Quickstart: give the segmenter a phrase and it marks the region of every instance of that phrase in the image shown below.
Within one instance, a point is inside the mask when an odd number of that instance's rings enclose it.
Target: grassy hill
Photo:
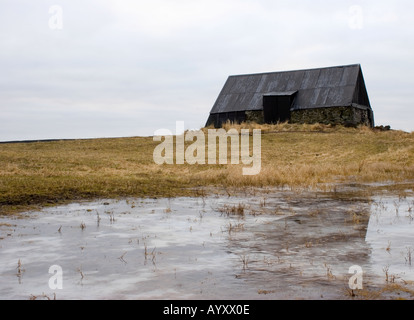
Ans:
[[[242,176],[241,169],[245,165],[156,165],[153,160],[153,150],[159,143],[148,137],[39,142],[0,145],[0,213],[6,213],[73,200],[98,198],[137,197],[167,197],[200,194],[199,187],[218,186],[222,187],[269,186],[279,186],[312,188],[331,186],[345,182],[401,182],[414,180],[414,134],[400,131],[376,131],[366,128],[349,128],[318,125],[282,125],[262,126],[262,172],[256,176]],[[254,129],[257,125],[244,125],[243,128]]]

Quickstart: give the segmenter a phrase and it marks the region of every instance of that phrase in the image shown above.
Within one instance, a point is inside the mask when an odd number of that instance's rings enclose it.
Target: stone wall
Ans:
[[[260,111],[247,111],[245,112],[246,116],[246,122],[254,122],[260,124],[264,124],[264,114],[262,110]]]
[[[369,117],[369,112],[370,111],[352,107],[333,107],[329,108],[324,108],[310,109],[298,110],[292,111],[291,116],[291,123],[310,123],[333,124],[340,124],[348,126],[356,126],[361,124],[371,126],[371,123]]]
[[[291,112],[291,123],[306,123],[310,124],[314,123],[329,124],[339,124],[347,126],[357,126],[361,124],[370,127],[374,125],[371,121],[371,116],[370,115],[371,111],[353,107],[333,107],[329,108],[321,108],[297,110]],[[224,122],[229,119],[237,123],[241,121],[254,122],[260,124],[264,124],[264,115],[263,111],[246,111],[243,117],[238,116],[239,120],[231,119],[228,114],[221,114],[210,115],[206,125],[214,125],[220,127],[222,122]]]
[[[371,127],[375,126],[373,125],[375,124],[371,122],[370,111],[357,108],[354,108],[354,117],[355,121],[359,124],[365,125]]]

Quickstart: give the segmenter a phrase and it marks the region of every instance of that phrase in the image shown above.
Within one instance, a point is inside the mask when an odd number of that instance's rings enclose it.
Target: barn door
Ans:
[[[269,124],[281,122],[285,122],[290,121],[290,117],[291,113],[290,110],[292,105],[293,99],[293,95],[267,95],[263,97],[263,101],[264,121]]]

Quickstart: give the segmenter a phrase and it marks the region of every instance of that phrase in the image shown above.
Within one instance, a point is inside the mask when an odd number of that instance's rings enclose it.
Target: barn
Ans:
[[[227,80],[212,109],[206,124],[207,127],[213,125],[218,128],[228,121],[236,123],[248,122],[267,123],[289,122],[294,123],[307,123],[340,124],[348,126],[366,125],[370,127],[374,127],[374,117],[360,64],[341,66],[303,70],[241,75],[230,76]]]

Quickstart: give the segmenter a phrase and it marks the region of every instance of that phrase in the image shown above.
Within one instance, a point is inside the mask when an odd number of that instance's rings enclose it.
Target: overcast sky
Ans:
[[[312,68],[361,63],[377,125],[390,125],[395,129],[414,131],[414,69],[414,0],[389,1],[275,0],[153,0],[149,1],[129,0],[58,0],[54,1],[34,0],[0,0],[0,141],[28,139],[112,137],[150,135],[160,128],[174,129],[176,121],[185,121],[186,129],[203,127],[218,95],[229,75]]]

